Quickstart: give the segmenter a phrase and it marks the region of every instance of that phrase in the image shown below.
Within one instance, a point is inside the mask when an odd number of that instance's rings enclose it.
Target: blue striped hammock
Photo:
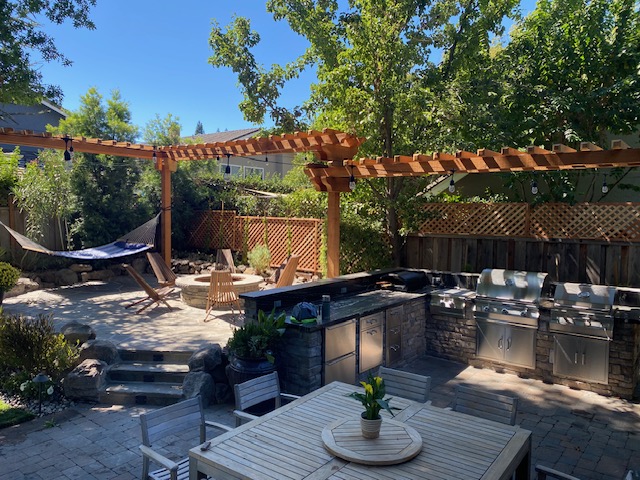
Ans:
[[[156,231],[160,216],[158,213],[154,218],[113,242],[105,245],[73,251],[53,251],[31,240],[25,236],[17,232],[0,222],[22,247],[23,249],[54,256],[58,256],[80,260],[96,260],[116,258],[136,254],[150,249],[154,246]]]

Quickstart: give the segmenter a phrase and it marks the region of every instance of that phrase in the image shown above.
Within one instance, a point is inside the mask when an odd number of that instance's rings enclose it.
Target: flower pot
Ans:
[[[361,427],[363,438],[374,439],[379,437],[382,420],[381,416],[376,419],[372,420],[366,419],[364,411],[361,415]]]
[[[235,355],[230,355],[229,360],[229,364],[225,367],[225,372],[231,388],[233,390],[235,385],[271,373],[276,370],[275,365],[265,358],[261,359],[252,359],[236,357]],[[256,415],[261,415],[274,409],[275,405],[274,400],[269,400],[249,408],[246,412]]]

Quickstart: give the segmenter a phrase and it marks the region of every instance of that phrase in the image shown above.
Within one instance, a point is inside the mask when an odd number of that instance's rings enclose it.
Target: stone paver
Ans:
[[[406,370],[432,376],[431,400],[435,406],[449,406],[454,396],[455,387],[462,384],[519,397],[517,424],[532,431],[533,464],[540,463],[586,480],[621,480],[628,469],[640,469],[640,404],[569,388],[425,356],[407,366]],[[141,470],[139,414],[156,407],[79,404],[75,408],[48,418],[41,418],[18,426],[0,430],[0,480],[77,479],[110,479],[127,480],[140,477]],[[119,277],[106,284],[97,282],[65,289],[35,292],[6,300],[3,305],[6,312],[32,314],[53,312],[57,328],[73,319],[92,325],[100,339],[110,339],[123,348],[144,348],[164,350],[194,350],[204,343],[213,342],[225,344],[235,320],[229,311],[219,311],[215,320],[204,324],[202,310],[182,305],[177,296],[168,301],[176,307],[171,313],[164,307],[153,307],[139,316],[123,307],[142,294],[127,277]],[[233,426],[232,405],[212,405],[205,410],[207,419]],[[184,451],[198,443],[198,433],[171,439],[170,451]],[[46,420],[54,420],[55,427],[47,428]]]

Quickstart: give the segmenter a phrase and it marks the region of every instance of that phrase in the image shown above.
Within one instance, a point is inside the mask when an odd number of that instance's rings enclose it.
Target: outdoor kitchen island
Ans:
[[[306,394],[337,379],[352,384],[358,379],[365,378],[368,372],[376,372],[380,365],[397,366],[410,362],[425,353],[425,343],[426,297],[431,288],[427,283],[426,275],[416,290],[409,292],[376,288],[376,283],[386,275],[398,270],[380,271],[354,274],[273,290],[246,293],[241,296],[245,303],[245,314],[248,319],[255,319],[259,310],[270,312],[274,309],[290,314],[293,307],[300,302],[308,302],[317,305],[320,311],[323,294],[331,297],[329,319],[315,324],[289,324],[283,337],[283,348],[276,354],[278,371],[282,381],[284,391],[295,394]]]

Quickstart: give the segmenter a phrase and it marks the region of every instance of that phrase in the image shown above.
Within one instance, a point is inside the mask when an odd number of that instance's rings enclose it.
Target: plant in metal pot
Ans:
[[[274,352],[285,329],[285,320],[286,316],[284,312],[276,315],[275,308],[268,314],[261,310],[258,313],[257,321],[248,323],[234,330],[232,335],[227,344],[227,348],[231,356],[243,359],[267,359],[271,364],[275,362]]]

